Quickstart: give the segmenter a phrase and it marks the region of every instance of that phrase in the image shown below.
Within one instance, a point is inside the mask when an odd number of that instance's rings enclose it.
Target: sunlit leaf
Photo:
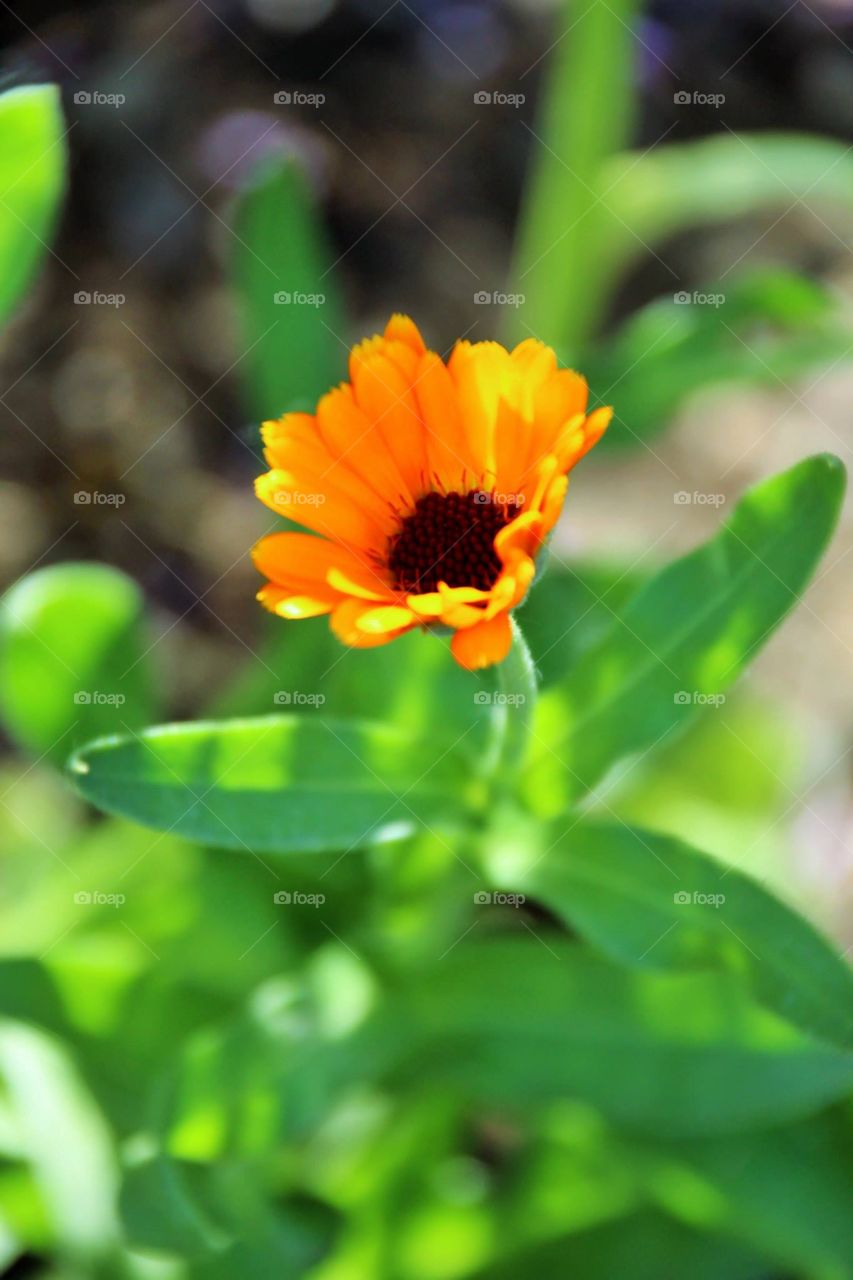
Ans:
[[[809,369],[834,364],[850,351],[851,337],[839,311],[824,288],[806,278],[779,271],[761,273],[697,292],[681,291],[634,314],[622,329],[584,357],[584,372],[598,397],[616,402],[617,414],[602,442],[602,448],[626,447],[645,441],[664,430],[681,404],[704,388],[724,382],[753,382],[784,389]]]
[[[676,1136],[727,1133],[762,1128],[810,1114],[847,1093],[853,1084],[853,1055],[814,1040],[752,1002],[735,978],[708,973],[664,974],[629,970],[596,961],[552,932],[533,929],[513,936],[457,945],[438,965],[406,988],[386,1009],[389,1033],[397,1039],[392,1078],[412,1084],[426,1075],[435,1086],[453,1087],[480,1106],[524,1111],[563,1098],[578,1098],[599,1108],[610,1121],[635,1131]]]
[[[0,95],[0,324],[4,321],[30,281],[51,237],[65,183],[66,156],[65,131],[58,87],[51,85],[34,85],[12,89]]]
[[[510,310],[509,325],[513,337],[520,341],[532,334],[550,344],[561,346],[586,329],[586,314],[594,307],[602,265],[598,253],[600,237],[598,176],[604,160],[627,143],[632,111],[635,46],[630,28],[638,8],[637,0],[614,0],[607,4],[591,4],[580,10],[569,0],[559,7],[554,40],[551,47],[543,105],[529,137],[532,169],[526,184],[512,275],[513,290],[523,298],[522,306]]]
[[[78,1253],[93,1254],[107,1251],[116,1236],[113,1209],[116,1180],[111,1138],[102,1119],[65,1052],[43,1032],[6,1020],[0,1022],[0,1079],[21,1132],[24,1151],[49,1210],[59,1240],[65,1248]]]
[[[340,301],[338,297],[331,249],[327,246],[320,213],[312,200],[307,177],[294,160],[265,165],[254,183],[241,197],[232,221],[236,232],[234,274],[242,316],[246,352],[240,363],[249,411],[259,419],[276,417],[288,410],[313,410],[317,399],[344,376],[347,356]]]
[[[554,698],[567,731],[558,746],[542,748],[538,762],[549,782],[537,788],[538,801],[554,812],[597,782],[619,759],[660,743],[729,686],[801,595],[832,533],[844,491],[845,475],[839,460],[820,454],[749,490],[712,540],[662,570],[625,606],[602,641],[584,653],[565,679],[542,699]],[[717,701],[715,714],[724,714]]]
[[[278,853],[309,853],[370,845],[409,835],[423,824],[440,825],[460,814],[459,773],[453,758],[392,728],[364,722],[334,722],[317,710],[300,715],[161,726],[133,736],[106,738],[89,744],[74,755],[69,766],[75,785],[93,804],[146,825],[225,848]]]
[[[541,852],[530,839],[523,855],[517,852],[504,866],[505,888],[525,892],[618,962],[641,968],[701,968],[717,965],[749,976],[759,997],[781,1015],[814,1034],[853,1048],[853,974],[834,948],[806,921],[749,877],[674,839],[624,826],[605,826],[569,819],[546,829],[540,834]]]
[[[149,644],[143,621],[144,606],[140,591],[127,576],[105,565],[76,563],[47,567],[22,579],[0,600],[0,712],[8,732],[29,753],[62,763],[76,746],[97,735],[136,727],[148,721],[156,706],[153,682],[145,655]]]

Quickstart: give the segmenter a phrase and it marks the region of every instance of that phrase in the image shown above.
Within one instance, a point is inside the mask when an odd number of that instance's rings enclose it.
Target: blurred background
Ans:
[[[460,334],[475,340],[500,335],[503,309],[474,300],[505,290],[524,177],[535,163],[542,74],[554,45],[569,40],[548,0],[177,0],[161,3],[2,6],[1,21],[3,85],[56,80],[62,87],[71,159],[70,186],[59,230],[35,289],[2,337],[0,571],[7,584],[37,565],[77,558],[103,560],[128,572],[144,589],[171,713],[189,715],[238,663],[252,662],[263,620],[252,599],[257,580],[246,550],[270,526],[250,487],[258,467],[256,417],[284,406],[249,403],[240,386],[249,348],[227,280],[240,237],[230,221],[233,204],[261,161],[278,154],[297,158],[329,229],[334,283],[346,300],[348,319],[323,314],[344,377],[347,347],[397,309],[413,313],[432,344],[445,352]],[[735,182],[729,218],[712,218],[645,247],[607,301],[598,326],[605,357],[589,369],[594,397],[619,404],[626,370],[611,378],[606,343],[628,316],[655,299],[712,283],[721,292],[743,272],[780,264],[820,282],[832,295],[840,341],[808,369],[770,369],[760,385],[719,376],[675,404],[653,439],[587,462],[554,547],[557,554],[648,568],[710,533],[726,503],[752,481],[824,448],[850,461],[853,370],[843,337],[853,288],[849,213],[794,193],[772,210],[741,211]],[[636,22],[631,69],[636,94],[630,142],[648,154],[708,136],[791,129],[853,142],[853,5],[836,0],[776,4],[759,0],[660,0],[645,6]],[[803,606],[763,653],[752,677],[777,755],[762,780],[751,858],[841,937],[850,888],[853,557],[849,513]],[[706,822],[705,844],[733,855],[718,806],[697,793],[694,779],[665,822]],[[79,490],[119,494],[115,503],[75,503]],[[672,494],[699,490],[701,499],[677,505]],[[641,345],[630,368],[648,359]]]

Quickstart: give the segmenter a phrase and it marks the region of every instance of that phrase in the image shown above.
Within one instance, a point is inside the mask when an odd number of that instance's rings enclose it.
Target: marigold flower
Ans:
[[[383,645],[414,627],[442,625],[454,629],[451,650],[462,667],[476,669],[503,660],[511,644],[510,611],[522,601],[534,576],[536,555],[560,514],[571,469],[602,436],[613,411],[603,407],[586,416],[587,384],[577,372],[558,368],[554,351],[537,340],[526,340],[510,352],[496,342],[458,342],[447,362],[427,348],[411,319],[395,314],[383,333],[359,343],[350,355],[350,380],[321,397],[315,414],[290,413],[261,427],[269,470],[256,481],[257,496],[274,511],[288,516],[312,533],[283,532],[264,537],[253,550],[256,567],[269,580],[257,597],[266,608],[289,620],[331,614],[331,628],[345,644],[361,647]]]

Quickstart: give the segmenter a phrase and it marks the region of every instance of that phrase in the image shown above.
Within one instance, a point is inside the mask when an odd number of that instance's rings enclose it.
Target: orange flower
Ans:
[[[414,627],[441,625],[454,629],[451,650],[462,667],[476,669],[503,660],[511,644],[510,611],[522,601],[535,574],[535,556],[560,514],[568,483],[567,473],[602,436],[613,411],[603,407],[586,416],[587,384],[576,372],[558,369],[554,351],[536,340],[526,340],[510,352],[495,342],[458,342],[447,363],[426,348],[417,327],[408,317],[393,316],[384,333],[359,343],[350,354],[350,380],[322,397],[314,414],[290,413],[262,425],[268,471],[256,481],[257,496],[273,510],[286,515],[313,533],[282,532],[263,538],[254,549],[255,564],[268,581],[257,596],[265,607],[288,620],[330,614],[332,629],[345,644],[361,647],[382,645]]]

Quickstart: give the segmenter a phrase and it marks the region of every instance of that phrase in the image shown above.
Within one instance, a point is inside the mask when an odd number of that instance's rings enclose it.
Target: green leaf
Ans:
[[[233,271],[243,319],[243,333],[248,350],[240,366],[246,381],[248,410],[257,418],[273,418],[289,410],[314,410],[317,399],[339,381],[345,369],[347,356],[341,305],[336,290],[332,256],[325,237],[319,212],[315,209],[306,176],[295,161],[265,165],[254,185],[242,196],[232,219],[237,238]]]
[[[772,133],[730,133],[697,140],[654,147],[643,152],[611,156],[601,168],[595,192],[602,194],[595,211],[601,228],[598,294],[592,299],[587,321],[590,326],[603,314],[611,290],[622,273],[665,239],[693,226],[710,226],[757,213],[785,212],[799,202],[849,219],[853,197],[853,159],[845,142],[803,134]],[[551,255],[556,287],[571,289],[570,265]],[[673,289],[684,286],[674,281]]]
[[[650,1188],[661,1207],[695,1225],[711,1225],[761,1251],[780,1266],[804,1274],[841,1278],[848,1275],[853,1255],[853,1224],[849,1210],[849,1129],[840,1113],[816,1117],[805,1123],[743,1138],[672,1144],[669,1151],[651,1159]]]
[[[135,727],[149,720],[155,707],[151,676],[144,658],[148,644],[143,623],[144,600],[132,580],[106,565],[77,563],[53,566],[36,571],[15,584],[0,601],[0,714],[10,735],[29,753],[63,763],[74,747],[97,735]]]
[[[620,963],[642,968],[693,968],[717,965],[747,976],[759,998],[784,1017],[813,1034],[853,1048],[853,974],[831,945],[804,919],[746,875],[677,840],[646,831],[576,821],[545,829],[540,835],[542,855],[528,839],[524,854],[503,860],[501,882],[508,890],[522,891],[559,916],[561,920]]]
[[[99,807],[153,827],[224,848],[276,853],[312,853],[362,847],[408,836],[422,824],[440,825],[460,814],[459,769],[453,758],[392,728],[364,722],[336,722],[311,712],[301,715],[159,726],[136,735],[101,739],[76,752],[68,766],[81,794]]]
[[[561,5],[556,37],[549,51],[545,99],[530,142],[533,167],[526,186],[512,274],[513,288],[525,298],[523,304],[511,313],[511,336],[520,341],[534,333],[547,343],[561,344],[586,331],[586,313],[595,306],[602,266],[597,249],[600,238],[598,177],[603,160],[626,144],[632,112],[634,46],[631,25],[638,8],[636,0],[614,0],[608,4],[592,4],[579,14],[574,2]]]
[[[711,286],[695,296],[687,290],[678,296],[689,301],[658,300],[631,317],[621,330],[584,358],[583,367],[590,384],[602,398],[617,401],[617,414],[602,443],[603,448],[627,447],[649,440],[664,429],[684,401],[702,389],[721,382],[757,383],[779,388],[814,367],[838,362],[850,349],[850,332],[828,292],[815,282],[785,271],[764,271],[729,284]]]
[[[29,283],[51,237],[65,183],[66,160],[65,131],[58,88],[53,85],[36,85],[12,89],[0,95],[0,325],[4,322]]]
[[[583,564],[561,565],[552,557],[543,574],[538,578],[516,616],[533,655],[542,689],[557,682],[574,663],[607,632],[619,610],[642,585],[644,578],[638,571],[613,565]]]
[[[727,1241],[689,1229],[659,1214],[643,1212],[612,1223],[540,1243],[490,1265],[487,1272],[478,1273],[474,1280],[517,1280],[521,1276],[536,1276],[538,1280],[565,1280],[569,1274],[588,1280],[607,1280],[611,1277],[629,1277],[633,1280],[675,1280],[689,1275],[692,1280],[754,1280],[762,1274],[760,1258]]]
[[[637,1132],[683,1136],[713,1135],[763,1128],[814,1113],[829,1102],[846,1095],[853,1084],[853,1055],[814,1040],[752,1002],[733,976],[708,973],[663,974],[629,970],[598,961],[553,933],[529,933],[457,945],[435,969],[425,973],[385,1008],[385,1034],[397,1037],[394,1080],[455,1088],[480,1106],[524,1111],[564,1098],[577,1098],[599,1108],[608,1120]]]
[[[66,1249],[88,1255],[108,1249],[115,1234],[113,1207],[116,1179],[114,1156],[107,1128],[62,1048],[43,1032],[6,1020],[0,1021],[0,1082],[20,1130],[23,1153],[30,1163],[58,1237]]]
[[[744,496],[715,538],[663,569],[626,605],[601,643],[585,653],[564,681],[540,698],[540,708],[553,699],[567,730],[555,749],[548,747],[537,763],[550,773],[547,788],[550,812],[555,813],[598,782],[612,765],[629,754],[653,747],[688,722],[697,710],[728,687],[801,595],[834,529],[846,480],[842,464],[830,455],[817,455],[754,487]]]
[[[224,1225],[209,1214],[203,1204],[201,1186],[206,1175],[206,1168],[187,1162],[175,1161],[164,1155],[157,1154],[131,1167],[123,1179],[120,1202],[122,1221],[129,1242],[136,1248],[166,1252],[189,1257],[203,1256],[213,1250],[224,1249],[231,1239]]]

